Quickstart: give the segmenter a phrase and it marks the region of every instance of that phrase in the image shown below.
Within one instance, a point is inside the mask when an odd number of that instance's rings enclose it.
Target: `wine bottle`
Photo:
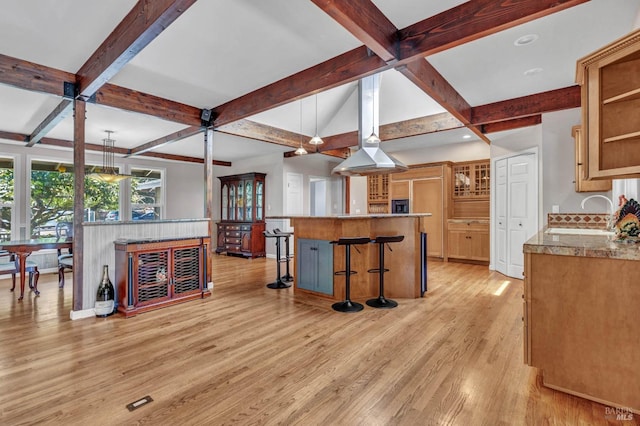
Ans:
[[[114,295],[115,293],[113,285],[109,278],[108,269],[108,265],[104,265],[102,277],[100,284],[97,290],[96,300],[94,309],[96,317],[106,317],[114,313]]]

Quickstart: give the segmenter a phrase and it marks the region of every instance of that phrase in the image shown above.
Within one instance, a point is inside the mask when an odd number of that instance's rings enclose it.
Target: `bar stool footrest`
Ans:
[[[338,271],[334,272],[334,275],[339,276],[345,276],[347,275],[347,271],[343,271],[345,270],[341,271]],[[352,275],[357,274],[357,271],[350,271],[349,275]]]
[[[380,273],[381,271],[381,269],[379,268],[373,268],[375,269],[370,269],[366,272],[371,273]],[[385,273],[390,271],[390,269],[386,268],[382,268],[382,272]]]

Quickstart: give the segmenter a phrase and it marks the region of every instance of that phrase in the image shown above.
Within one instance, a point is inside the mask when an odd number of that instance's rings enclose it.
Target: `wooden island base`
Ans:
[[[378,236],[404,235],[404,241],[390,245],[391,250],[385,249],[385,268],[389,269],[384,278],[386,298],[421,298],[422,285],[426,286],[426,247],[421,248],[421,237],[425,231],[424,220],[432,215],[428,214],[372,215],[318,217],[288,217],[294,229],[294,234],[297,260],[294,264],[294,292],[301,294],[311,294],[335,300],[343,300],[345,296],[345,276],[334,276],[333,272],[345,269],[345,247],[328,244],[342,237],[369,237],[373,239]],[[358,273],[351,276],[351,299],[362,301],[379,296],[379,275],[375,273],[367,273],[369,269],[378,268],[378,244],[364,244],[351,249],[351,269]],[[314,290],[299,281],[299,277],[308,277],[309,273],[327,284]],[[324,248],[326,253],[317,255],[319,248]],[[306,244],[311,241],[318,242],[317,246]],[[421,277],[423,268],[425,272],[424,283]],[[310,256],[304,250],[314,250]]]

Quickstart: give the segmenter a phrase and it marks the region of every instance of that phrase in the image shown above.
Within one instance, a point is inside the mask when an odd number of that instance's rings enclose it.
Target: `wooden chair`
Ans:
[[[58,266],[59,284],[59,288],[64,288],[64,273],[65,269],[73,270],[73,256],[72,249],[67,249],[66,253],[62,253],[62,249],[58,249]],[[65,238],[73,238],[73,230],[72,223],[68,222],[58,222],[56,225],[56,236],[58,239]]]
[[[19,264],[17,258],[12,254],[5,250],[0,250],[0,275],[12,275],[12,287],[10,291],[14,292],[16,283],[16,275],[19,271]],[[29,287],[37,292],[37,284],[39,276],[39,272],[36,263],[28,260],[25,266],[25,271],[29,273]]]

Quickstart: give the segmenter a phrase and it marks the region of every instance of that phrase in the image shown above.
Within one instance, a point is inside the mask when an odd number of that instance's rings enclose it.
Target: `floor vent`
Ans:
[[[126,406],[129,411],[134,411],[134,410],[143,406],[153,401],[153,400],[150,396],[146,396],[144,397],[131,403]]]

